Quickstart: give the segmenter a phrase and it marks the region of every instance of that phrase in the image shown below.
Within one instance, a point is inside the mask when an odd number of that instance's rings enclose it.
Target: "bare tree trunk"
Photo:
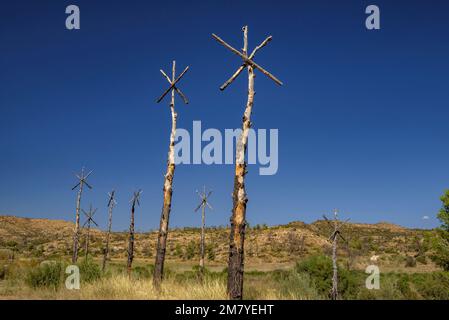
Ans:
[[[200,269],[203,276],[204,274],[204,268],[205,250],[205,204],[203,204],[202,207],[202,218],[201,237],[201,247],[200,252],[201,250],[200,265]]]
[[[127,264],[127,272],[129,277],[131,277],[132,265],[133,260],[134,256],[134,217],[135,207],[134,203],[133,203],[131,211],[131,217],[129,233],[128,255]]]
[[[172,89],[171,103],[170,104],[172,119],[172,124],[168,156],[168,161],[163,190],[164,199],[160,222],[160,226],[157,245],[155,265],[153,279],[153,284],[155,288],[159,289],[162,281],[166,249],[166,244],[168,233],[169,218],[171,209],[172,195],[172,189],[175,167],[174,156],[175,158],[174,150],[176,127],[177,113],[175,112],[174,97],[175,93]],[[172,76],[172,81],[175,82],[175,61],[173,61]]]
[[[337,257],[337,234],[335,234],[335,238],[333,240],[332,252],[333,270],[332,284],[331,299],[333,300],[337,300],[338,298],[338,276]]]
[[[86,239],[85,248],[85,259],[87,262],[88,256],[89,247],[90,233],[90,222],[87,229]]]
[[[247,146],[248,136],[251,123],[250,119],[253,105],[254,95],[254,72],[252,66],[248,66],[248,98],[246,108],[243,117],[242,132],[236,150],[236,160],[234,184],[233,197],[233,210],[231,220],[230,245],[229,249],[228,276],[227,288],[228,294],[231,299],[242,299],[243,293],[244,254],[244,244],[246,220],[246,209],[247,199],[244,181],[246,173],[246,166],[245,157]],[[244,31],[244,54],[247,55],[247,30],[245,26]]]
[[[109,212],[108,231],[106,237],[106,242],[104,252],[102,267],[102,271],[104,272],[106,268],[106,264],[109,257],[109,247],[110,237],[112,225],[112,216],[113,206],[112,204],[109,208]]]
[[[74,233],[73,241],[73,245],[72,262],[74,264],[77,262],[78,256],[79,239],[80,227],[80,210],[81,196],[83,188],[83,184],[81,181],[80,186],[80,188],[78,192],[77,200],[76,213],[76,217]]]

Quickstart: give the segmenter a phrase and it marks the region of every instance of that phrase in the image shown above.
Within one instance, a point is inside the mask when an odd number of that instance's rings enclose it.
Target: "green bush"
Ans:
[[[316,255],[308,257],[304,260],[297,263],[295,269],[298,274],[304,273],[308,274],[319,294],[323,296],[329,296],[332,286],[332,275],[333,277],[332,261],[329,257],[322,255]],[[346,299],[352,299],[356,297],[360,288],[363,284],[364,274],[359,272],[351,272],[338,265],[338,289],[340,297]]]
[[[139,279],[149,279],[151,278],[153,274],[154,268],[141,266],[137,266],[133,268],[132,273],[134,278]]]
[[[410,256],[406,256],[405,268],[406,267],[416,267],[416,259],[414,257]]]
[[[189,260],[194,258],[195,255],[197,250],[197,246],[195,242],[194,241],[190,241],[185,250],[185,259]]]
[[[39,267],[30,269],[27,274],[25,280],[28,285],[33,288],[46,287],[56,289],[61,285],[63,276],[63,264],[59,262],[50,261],[46,263],[42,263]]]
[[[80,280],[87,283],[92,282],[101,278],[102,274],[102,272],[100,266],[92,261],[91,259],[87,259],[82,262],[77,266],[79,266],[80,274]]]
[[[288,299],[309,300],[319,300],[323,299],[323,298],[318,291],[313,281],[309,275],[305,273],[290,272],[286,277],[279,281],[280,286],[280,291],[281,297],[284,297]]]
[[[210,244],[208,244],[206,249],[207,253],[207,259],[210,261],[214,261],[216,257],[215,250],[215,249],[214,245]]]

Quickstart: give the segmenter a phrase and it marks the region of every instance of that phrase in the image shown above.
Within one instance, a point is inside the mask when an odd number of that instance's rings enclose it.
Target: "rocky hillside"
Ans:
[[[371,224],[347,223],[342,231],[346,241],[340,241],[339,254],[341,261],[354,268],[360,268],[370,261],[375,260],[387,266],[406,266],[415,268],[415,264],[425,269],[434,268],[430,260],[429,241],[433,231],[409,229],[388,223]],[[326,221],[317,221],[311,224],[297,222],[271,227],[257,225],[247,229],[246,260],[247,264],[262,264],[267,263],[292,264],[303,256],[315,253],[330,253],[330,246],[328,239],[331,229]],[[28,258],[46,259],[71,256],[74,223],[58,220],[34,219],[0,216],[0,250],[12,252],[17,256]],[[170,261],[198,261],[200,229],[196,228],[172,229],[169,234],[167,254]],[[225,263],[227,258],[229,228],[207,228],[206,240],[207,244],[206,253],[208,261],[220,264]],[[154,257],[157,232],[136,234],[136,258],[141,259]],[[127,233],[114,232],[112,236],[111,250],[113,259],[120,259],[126,257]],[[101,257],[105,233],[99,230],[93,230],[90,247],[94,256]],[[84,235],[80,248],[84,248]]]

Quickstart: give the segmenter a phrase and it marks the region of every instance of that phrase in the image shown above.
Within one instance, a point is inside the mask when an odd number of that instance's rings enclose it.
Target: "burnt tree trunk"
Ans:
[[[252,66],[248,66],[248,98],[246,108],[243,117],[242,132],[236,150],[236,160],[233,195],[233,205],[232,216],[230,220],[231,224],[229,253],[227,290],[230,299],[242,299],[243,291],[244,255],[244,245],[246,220],[246,209],[247,199],[244,181],[246,173],[246,166],[245,157],[247,146],[248,136],[251,123],[250,119],[253,105],[254,95],[254,71]],[[245,26],[244,31],[244,54],[247,55],[247,30]]]
[[[332,282],[331,299],[333,300],[337,300],[338,298],[338,277],[337,256],[337,240],[338,236],[335,232],[332,247],[332,252],[333,272]]]
[[[90,222],[89,222],[87,230],[86,238],[85,249],[85,259],[87,262],[89,249],[90,233]]]
[[[112,225],[112,218],[113,204],[111,204],[109,208],[109,214],[108,227],[108,231],[106,235],[106,242],[105,246],[103,259],[102,266],[102,271],[104,272],[106,268],[106,264],[108,259],[109,259],[109,249],[110,237]]]
[[[153,277],[153,284],[155,288],[159,289],[163,278],[163,271],[165,259],[167,238],[168,234],[169,218],[171,209],[172,195],[172,188],[175,168],[174,153],[174,149],[176,129],[177,114],[175,111],[175,91],[172,89],[170,106],[172,118],[172,126],[171,130],[167,166],[167,170],[165,176],[163,191],[164,200],[161,215],[157,246],[154,272]],[[173,60],[172,77],[172,81],[175,82],[175,63]]]
[[[205,249],[205,204],[203,204],[202,207],[202,221],[201,234],[200,253],[200,266],[201,274],[204,275],[204,269]]]
[[[76,210],[76,217],[74,233],[73,240],[73,245],[72,262],[74,265],[77,261],[78,257],[79,244],[80,224],[80,210],[81,196],[83,188],[83,184],[81,181],[80,186],[80,188],[78,192]]]
[[[129,233],[128,251],[127,268],[127,272],[129,277],[131,277],[132,265],[133,260],[134,256],[134,239],[135,235],[134,230],[134,221],[135,203],[133,203],[131,211],[131,217]]]

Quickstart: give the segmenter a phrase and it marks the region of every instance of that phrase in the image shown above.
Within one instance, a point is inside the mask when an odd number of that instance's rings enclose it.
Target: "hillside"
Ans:
[[[429,258],[428,239],[433,231],[409,229],[384,222],[375,224],[348,223],[343,229],[343,235],[347,241],[340,244],[339,252],[340,260],[351,268],[364,269],[373,255],[379,256],[372,258],[387,269],[396,269],[411,265],[410,258],[418,264],[409,268],[415,271],[426,271],[436,269]],[[297,221],[284,225],[270,227],[257,225],[247,229],[246,254],[246,265],[263,268],[270,265],[279,267],[292,265],[302,257],[315,253],[330,253],[330,245],[327,240],[330,233],[329,225],[324,221],[319,221],[309,224]],[[51,259],[58,257],[70,257],[72,248],[73,223],[59,220],[33,219],[8,216],[0,216],[0,249],[9,251],[23,258]],[[195,264],[198,259],[200,230],[196,228],[172,229],[169,234],[167,253],[169,261],[174,262]],[[223,228],[211,227],[206,230],[207,256],[209,265],[224,266],[227,260],[228,240],[229,229]],[[155,250],[157,232],[136,234],[136,259],[152,260]],[[122,232],[114,232],[112,235],[111,256],[114,260],[126,259],[127,234]],[[94,257],[101,257],[105,232],[93,229],[91,240],[91,252]],[[84,248],[84,236],[80,248]]]

